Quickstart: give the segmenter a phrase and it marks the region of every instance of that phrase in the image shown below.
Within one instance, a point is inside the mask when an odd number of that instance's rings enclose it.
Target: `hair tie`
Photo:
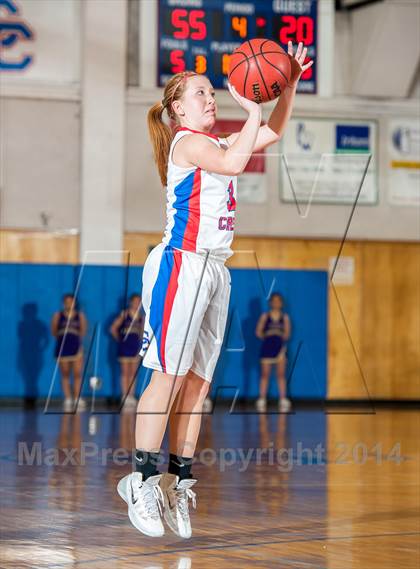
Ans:
[[[181,84],[183,83],[190,77],[198,75],[196,72],[190,71],[183,71],[185,72],[181,72],[181,76],[179,80],[173,90],[173,94],[170,102],[170,106],[171,106],[173,101],[174,101],[175,94]]]

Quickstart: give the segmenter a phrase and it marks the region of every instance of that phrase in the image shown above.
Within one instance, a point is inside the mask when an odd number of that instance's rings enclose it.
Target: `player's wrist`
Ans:
[[[249,115],[252,116],[259,117],[261,120],[262,114],[262,110],[261,105],[257,104],[254,105],[256,106],[251,107],[251,109],[249,111]]]
[[[296,91],[297,86],[299,81],[299,79],[297,80],[292,82],[288,82],[285,87],[284,90],[284,92],[292,92]]]

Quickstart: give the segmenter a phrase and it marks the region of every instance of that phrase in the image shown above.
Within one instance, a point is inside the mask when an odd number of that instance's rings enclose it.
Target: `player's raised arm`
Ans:
[[[288,43],[288,54],[291,66],[291,76],[288,84],[281,94],[269,118],[268,122],[259,142],[262,144],[268,139],[269,135],[264,132],[269,129],[278,140],[283,134],[291,114],[297,86],[299,80],[303,72],[307,70],[313,64],[312,60],[305,64],[307,49],[302,42],[299,43],[295,55],[293,53],[293,45],[290,40]]]
[[[248,113],[248,117],[242,129],[237,135],[234,142],[225,150],[214,145],[209,139],[198,134],[187,137],[178,142],[177,154],[182,155],[182,159],[186,160],[188,164],[218,174],[236,176],[243,172],[250,158],[253,151],[260,126],[261,120],[261,107],[256,103],[240,96],[237,92],[235,88],[229,85],[229,90],[232,96],[239,105]]]
[[[303,72],[313,65],[313,59],[305,64],[307,49],[302,42],[299,43],[295,55],[293,52],[293,44],[289,40],[288,47],[288,54],[291,66],[291,74],[290,79],[287,85],[282,91],[272,112],[266,124],[260,127],[258,133],[254,147],[253,152],[260,151],[279,140],[282,136],[285,130],[291,114],[295,97],[298,82]],[[229,144],[233,145],[236,141],[239,133],[234,133],[227,138]]]

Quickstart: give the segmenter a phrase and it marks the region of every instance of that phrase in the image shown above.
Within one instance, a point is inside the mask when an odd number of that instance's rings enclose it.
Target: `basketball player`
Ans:
[[[55,355],[58,362],[62,378],[62,387],[65,397],[63,406],[65,411],[69,411],[73,410],[75,401],[79,395],[81,387],[81,376],[83,365],[83,358],[82,339],[86,333],[87,325],[86,319],[84,315],[81,311],[76,310],[74,294],[65,294],[63,297],[63,310],[54,314],[51,323],[51,327],[52,335],[56,338]],[[78,403],[78,409],[82,410],[86,408],[86,401],[80,396]],[[73,387],[70,383],[70,375],[73,371]]]
[[[260,394],[255,406],[259,412],[265,412],[267,404],[266,399],[270,374],[273,365],[276,365],[279,393],[280,393],[279,406],[279,411],[289,411],[291,406],[289,399],[286,396],[286,383],[285,379],[286,359],[286,343],[290,336],[290,332],[291,328],[289,316],[283,312],[283,297],[276,292],[271,294],[269,301],[270,307],[270,311],[263,313],[259,319],[256,329],[256,336],[263,340],[260,355],[261,368],[260,389]]]
[[[144,324],[142,315],[140,314],[141,302],[141,297],[137,294],[133,294],[130,298],[129,307],[121,312],[111,325],[110,332],[113,337],[118,343],[118,360],[120,364],[121,374],[121,390],[124,407],[131,408],[137,406],[137,401],[134,396],[135,383],[133,379],[137,371],[139,360],[139,353],[142,342],[143,328]]]
[[[242,130],[222,140],[210,133],[216,121],[217,108],[214,89],[206,77],[192,72],[183,72],[172,77],[165,87],[163,100],[152,107],[148,115],[149,130],[160,177],[167,193],[167,224],[162,243],[153,249],[146,260],[143,272],[143,305],[146,314],[142,353],[144,365],[154,370],[149,384],[139,400],[136,431],[135,471],[119,481],[118,492],[128,505],[128,516],[135,527],[146,535],[161,536],[164,532],[161,516],[161,503],[164,507],[164,519],[173,532],[186,539],[191,536],[188,500],[195,504],[191,466],[200,428],[202,404],[205,400],[222,344],[230,294],[230,277],[224,262],[232,253],[230,246],[233,238],[237,177],[245,168],[252,154],[278,141],[284,131],[291,113],[297,83],[301,73],[313,63],[304,64],[306,49],[300,43],[294,56],[291,42],[289,52],[292,68],[290,84],[281,95],[266,125],[261,126],[261,106],[241,96],[229,85],[230,94],[248,115]],[[162,475],[156,470],[160,460],[159,450],[169,420],[169,472]],[[175,136],[161,118],[164,111],[179,127]]]

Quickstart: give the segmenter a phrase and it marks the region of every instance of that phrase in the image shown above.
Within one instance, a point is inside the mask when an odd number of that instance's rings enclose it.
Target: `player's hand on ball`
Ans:
[[[230,93],[234,99],[244,110],[250,114],[252,112],[259,112],[261,115],[261,108],[259,104],[246,98],[241,96],[237,91],[233,85],[228,82],[228,88]]]
[[[307,53],[307,49],[302,42],[299,42],[295,55],[293,52],[293,45],[292,41],[288,41],[288,53],[291,66],[291,75],[289,85],[291,87],[295,86],[299,80],[303,72],[305,71],[313,65],[313,60],[310,60],[306,63],[304,63],[306,58]]]

